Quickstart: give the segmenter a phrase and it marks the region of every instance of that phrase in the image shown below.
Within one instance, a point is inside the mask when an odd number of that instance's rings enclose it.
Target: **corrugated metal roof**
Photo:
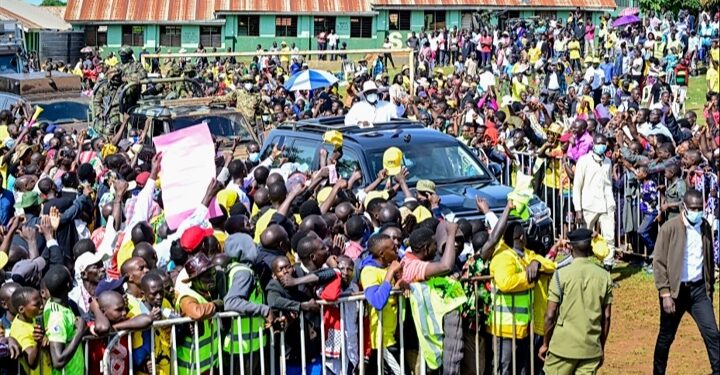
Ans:
[[[152,22],[156,23],[189,22],[208,22],[217,21],[215,14],[220,13],[338,14],[367,14],[373,12],[373,8],[414,7],[425,8],[462,7],[472,9],[480,7],[513,8],[525,7],[530,8],[546,8],[544,7],[607,9],[616,7],[614,0],[525,0],[454,0],[69,0],[65,14],[65,20],[69,22],[124,22],[129,23]]]
[[[261,12],[266,13],[288,13],[311,14],[353,14],[368,13],[372,12],[370,4],[373,0],[216,0],[216,12],[223,13],[246,13],[250,12],[255,13]]]
[[[537,8],[570,8],[611,9],[617,8],[614,0],[512,0],[372,0],[374,7],[379,8],[408,7],[429,8],[458,7],[471,8],[485,7],[502,8],[524,8],[528,9]]]
[[[214,20],[215,0],[69,0],[65,14],[65,20],[69,22],[86,21],[91,22],[95,21],[126,22],[198,22]]]
[[[55,14],[55,9],[48,9],[30,4],[20,0],[2,0],[0,3],[0,18],[6,20],[17,20],[26,30],[31,29],[66,30],[71,29],[71,25],[67,23],[60,17]]]

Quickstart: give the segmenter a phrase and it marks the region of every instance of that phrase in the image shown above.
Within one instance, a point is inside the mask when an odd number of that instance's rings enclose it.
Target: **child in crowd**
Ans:
[[[359,362],[358,331],[359,327],[357,305],[353,303],[344,303],[338,306],[327,306],[324,315],[326,331],[325,350],[328,369],[335,374],[342,374],[341,351],[345,351],[345,365],[346,373],[353,373]],[[323,288],[319,295],[321,299],[328,301],[335,301],[342,296],[349,296],[359,291],[358,285],[353,281],[354,275],[354,261],[346,255],[337,256],[337,268],[340,276]],[[345,335],[345,347],[342,346],[341,335]],[[341,326],[341,308],[343,309],[342,316],[343,323]]]
[[[370,328],[369,332],[371,347],[375,352],[372,354],[377,355],[377,350],[382,350],[382,356],[386,365],[394,373],[399,375],[400,369],[396,354],[392,353],[396,347],[395,333],[397,328],[398,305],[397,298],[391,295],[391,291],[401,278],[402,272],[401,265],[398,261],[398,250],[394,241],[387,235],[379,234],[369,238],[368,247],[372,256],[364,259],[360,265],[360,281],[368,303],[373,307],[369,309],[370,317]],[[382,319],[382,334],[377,334],[379,327],[379,319]]]
[[[43,319],[46,335],[49,342],[49,346],[53,375],[68,374],[83,374],[85,365],[83,350],[79,350],[86,327],[84,319],[76,316],[69,306],[68,301],[68,294],[71,288],[72,279],[70,273],[64,266],[54,265],[47,272],[43,278],[43,285],[48,298],[43,311]]]
[[[145,330],[133,333],[133,364],[136,369],[140,369],[139,373],[146,374],[152,372],[153,364],[151,356],[152,344],[151,334],[154,334],[154,348],[155,354],[154,367],[157,375],[169,375],[171,354],[170,350],[171,336],[171,327],[161,327],[153,330]],[[179,316],[173,309],[165,294],[166,273],[156,269],[148,272],[142,279],[141,283],[143,294],[143,303],[150,313],[150,317],[155,321],[174,318]]]
[[[654,249],[657,231],[658,203],[658,194],[657,185],[654,180],[650,178],[648,166],[642,165],[633,170],[640,185],[640,203],[641,223],[638,232],[647,250],[647,254],[651,255]]]
[[[12,305],[17,313],[10,329],[10,337],[14,338],[20,345],[22,352],[20,359],[20,363],[25,374],[32,375],[50,374],[51,370],[49,354],[47,350],[47,344],[42,327],[42,317],[41,317],[43,302],[39,292],[35,289],[30,287],[18,287],[12,295]]]
[[[669,220],[679,215],[683,198],[687,190],[687,186],[685,181],[682,177],[679,164],[677,163],[672,163],[667,166],[664,171],[664,175],[666,180],[666,185],[658,187],[659,189],[663,191],[661,209],[665,216],[665,220]]]

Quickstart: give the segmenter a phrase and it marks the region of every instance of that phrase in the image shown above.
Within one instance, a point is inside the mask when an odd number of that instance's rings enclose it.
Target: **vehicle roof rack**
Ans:
[[[403,129],[415,129],[424,127],[421,123],[407,119],[394,119],[388,122],[374,124],[370,127],[361,127],[357,125],[345,125],[343,116],[335,116],[309,120],[303,120],[295,122],[286,122],[278,127],[282,129],[302,130],[322,132],[333,130],[339,131],[343,133],[351,133],[355,134],[368,133],[377,131]]]

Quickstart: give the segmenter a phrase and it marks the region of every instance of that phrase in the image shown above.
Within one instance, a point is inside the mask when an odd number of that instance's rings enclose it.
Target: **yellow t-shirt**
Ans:
[[[720,47],[718,48],[711,48],[710,53],[711,59],[715,61],[716,63],[720,62]]]
[[[530,49],[529,54],[529,59],[532,64],[534,64],[539,60],[541,55],[541,51],[540,48],[535,47],[535,48]]]
[[[10,337],[12,337],[19,343],[22,352],[29,348],[36,347],[37,345],[36,341],[33,339],[33,335],[35,324],[26,322],[17,318],[13,320],[10,330]],[[31,369],[28,364],[26,355],[20,355],[20,363],[26,374],[32,375],[51,374],[52,370],[50,357],[48,351],[44,349],[40,349],[38,361],[35,369]]]
[[[570,55],[570,59],[580,59],[580,42],[575,40],[568,43],[567,47]]]
[[[263,215],[259,217],[255,227],[255,232],[254,241],[256,244],[260,244],[260,237],[263,231],[268,227],[273,214],[277,212],[277,210],[273,208],[269,208]]]
[[[391,296],[381,313],[382,323],[382,347],[387,347],[395,344],[395,332],[397,328],[398,302],[396,296]],[[382,284],[385,278],[387,270],[371,266],[366,266],[362,269],[360,280],[364,289]],[[373,307],[369,307],[370,323],[370,328],[371,346],[373,350],[379,348],[378,335],[378,329],[379,315],[377,310]]]
[[[521,93],[525,91],[526,91],[526,85],[523,84],[518,77],[513,77],[512,82],[511,89],[513,102],[514,101],[520,102],[521,100]]]
[[[712,67],[710,67],[707,71],[706,75],[706,79],[709,83],[710,84],[709,89],[709,91],[712,91],[716,93],[720,92],[720,75],[719,75],[717,70]]]

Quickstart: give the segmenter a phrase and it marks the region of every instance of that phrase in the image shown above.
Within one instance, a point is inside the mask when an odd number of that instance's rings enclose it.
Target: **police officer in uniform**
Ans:
[[[103,136],[111,136],[115,132],[122,122],[120,110],[120,89],[123,84],[123,75],[121,70],[114,67],[106,73],[107,83],[99,87],[93,98],[93,108],[94,114],[93,127],[97,133]]]
[[[570,265],[556,270],[549,286],[548,304],[545,317],[544,339],[538,355],[545,361],[544,372],[548,375],[596,374],[603,362],[605,343],[609,333],[610,327],[612,296],[612,280],[610,274],[598,263],[594,260],[591,243],[592,233],[589,229],[581,228],[570,233],[568,237],[572,250],[573,261]]]

